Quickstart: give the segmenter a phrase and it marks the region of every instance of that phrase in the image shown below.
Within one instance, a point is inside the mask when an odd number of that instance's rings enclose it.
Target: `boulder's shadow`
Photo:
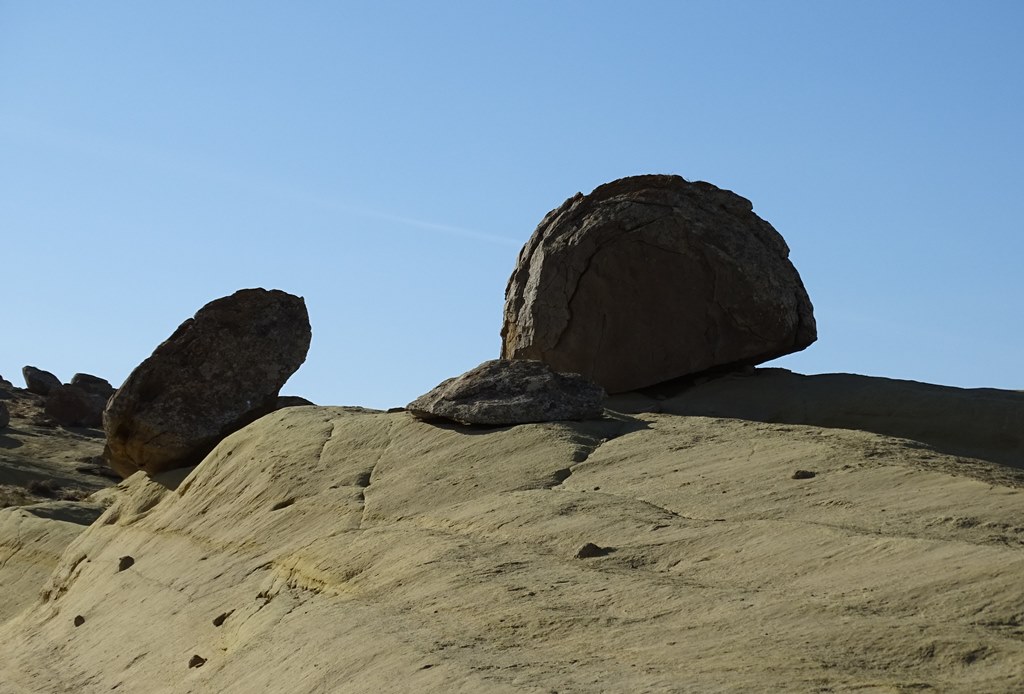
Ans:
[[[563,425],[585,435],[608,439],[649,428],[649,423],[622,413],[606,409],[601,418],[582,420],[554,420],[546,422],[530,422],[519,424],[498,426],[461,424],[442,418],[419,418],[409,412],[409,416],[437,428],[468,436],[486,435],[509,430],[517,426],[545,424],[550,425]]]
[[[0,449],[13,449],[21,447],[23,444],[23,442],[17,440],[0,434]]]
[[[1024,392],[984,388],[966,389],[903,380],[847,374],[800,375],[784,369],[770,368],[722,376],[703,383],[681,380],[609,399],[612,407],[617,401],[630,403],[631,411],[651,411],[682,415],[733,418],[751,421],[859,430],[916,441],[944,454],[983,460],[1024,470]]]

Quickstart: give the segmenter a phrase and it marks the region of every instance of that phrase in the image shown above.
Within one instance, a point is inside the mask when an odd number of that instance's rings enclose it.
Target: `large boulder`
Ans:
[[[105,379],[90,374],[82,373],[75,373],[70,382],[70,385],[76,386],[88,393],[102,397],[105,401],[115,392],[115,388]]]
[[[22,370],[23,375],[26,385],[26,389],[30,392],[40,395],[47,396],[54,390],[62,385],[60,379],[52,373],[27,364]]]
[[[557,373],[544,363],[530,360],[507,360],[499,359],[486,362],[460,376],[446,380],[408,405],[406,409],[421,419],[443,418],[463,424],[501,426],[525,423],[598,418],[602,416],[604,392],[601,387],[584,377],[573,373]]]
[[[679,176],[647,175],[621,179],[598,187],[589,195],[577,194],[544,218],[521,252],[506,290],[502,351],[503,358],[543,360],[557,370],[585,374],[611,393],[624,392],[720,367],[757,364],[808,347],[817,337],[811,302],[797,272],[788,259],[789,248],[773,227],[753,213],[750,201],[704,182],[688,182]]]
[[[134,370],[109,400],[102,419],[108,442],[104,454],[111,467],[125,477],[140,469],[150,474],[198,463],[222,438],[275,409],[280,388],[305,360],[312,336],[304,299],[278,290],[246,289],[207,304],[181,326]]]
[[[50,392],[45,401],[44,412],[54,421],[62,426],[81,427],[100,427],[102,423],[102,415],[108,398],[87,391],[78,385],[67,384],[58,387]]]

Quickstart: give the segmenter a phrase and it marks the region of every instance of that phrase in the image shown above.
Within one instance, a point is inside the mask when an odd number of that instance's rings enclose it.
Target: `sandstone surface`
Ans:
[[[435,426],[409,415],[324,407],[291,407],[272,413],[224,439],[197,467],[153,476],[136,474],[106,494],[111,507],[67,545],[42,589],[16,582],[3,598],[19,601],[15,615],[0,627],[0,693],[68,692],[426,692],[1010,692],[1024,690],[1019,576],[1024,572],[1024,476],[1020,431],[1002,427],[1024,417],[1024,393],[972,391],[844,375],[803,377],[771,370],[681,389],[613,397],[603,420],[530,424],[488,430]],[[13,512],[0,517],[0,534],[26,533],[26,523],[59,521]],[[876,432],[893,418],[898,436]],[[977,418],[1004,417],[986,428]],[[820,417],[816,425],[790,422]]]
[[[102,513],[103,507],[101,503],[59,501],[14,507],[0,508],[0,581],[4,594],[0,599],[0,622],[11,618],[24,607],[23,596],[35,596],[57,565],[64,550],[84,529]]]
[[[556,372],[542,362],[531,360],[499,360],[488,361],[455,378],[448,379],[407,405],[407,410],[423,419],[446,419],[463,424],[499,426],[535,422],[593,419],[602,417],[604,392],[601,387],[578,374]]]
[[[312,337],[304,299],[278,290],[246,289],[207,304],[181,326],[128,376],[127,380],[108,401],[102,422],[107,435],[106,457],[111,467],[126,477],[139,469],[151,473],[197,464],[223,437],[273,410],[281,387],[304,361]]]
[[[760,363],[808,347],[817,337],[811,303],[780,234],[752,211],[749,200],[704,182],[690,183],[678,176],[648,175],[621,179],[598,187],[590,195],[577,194],[545,217],[522,250],[506,289],[501,357],[543,360],[559,371],[578,372],[593,379],[611,393],[624,392],[716,368]]]
[[[87,428],[65,429],[51,426],[43,412],[44,397],[12,387],[0,403],[0,408],[8,408],[11,416],[8,427],[0,431],[0,587],[0,622],[12,616],[38,595],[38,590],[55,567],[66,546],[99,515],[103,503],[87,500],[93,493],[100,493],[114,484],[107,474],[109,470],[99,457],[103,447],[102,431]],[[0,683],[6,678],[0,671]]]

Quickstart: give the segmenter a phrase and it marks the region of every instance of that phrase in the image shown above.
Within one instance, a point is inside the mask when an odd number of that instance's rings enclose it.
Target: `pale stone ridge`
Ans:
[[[226,694],[337,692],[699,691],[710,692],[921,690],[948,692],[1004,692],[1024,690],[1019,577],[1024,573],[1023,460],[1016,467],[986,462],[986,457],[1020,452],[1019,435],[1008,448],[996,427],[976,431],[974,418],[1002,411],[1010,424],[1024,414],[1024,394],[911,386],[878,379],[814,378],[775,373],[620,400],[637,411],[584,422],[552,422],[486,429],[436,426],[409,415],[309,406],[277,410],[226,438],[195,468],[131,477],[106,495],[111,506],[88,528],[12,510],[0,513],[0,578],[18,613],[0,626],[0,693],[222,692]],[[863,405],[873,398],[880,410],[900,412],[899,433],[931,437],[936,417],[947,423],[945,437],[964,435],[953,454],[908,438],[793,423],[798,417],[821,417],[833,426],[873,425]],[[823,389],[828,412],[806,412],[801,397]]]

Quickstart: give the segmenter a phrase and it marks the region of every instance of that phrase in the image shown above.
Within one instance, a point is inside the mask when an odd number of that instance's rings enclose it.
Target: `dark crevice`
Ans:
[[[371,468],[368,472],[360,473],[356,481],[357,486],[362,487],[359,496],[359,501],[362,506],[358,527],[363,528],[366,516],[366,492],[372,483],[378,467],[389,451],[393,443],[393,431],[396,423],[393,419],[389,424],[387,435],[387,441]]]
[[[601,446],[610,441],[634,432],[648,428],[648,424],[643,421],[630,417],[614,414],[603,419],[585,423],[581,428],[577,430],[578,438],[571,458],[572,464],[567,467],[555,470],[541,488],[554,489],[562,485],[573,473],[580,466],[587,462]]]

